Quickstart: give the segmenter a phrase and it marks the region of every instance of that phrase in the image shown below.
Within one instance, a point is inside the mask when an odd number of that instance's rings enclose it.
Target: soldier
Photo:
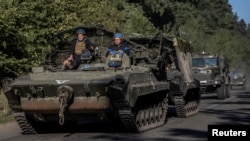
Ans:
[[[94,47],[90,42],[90,41],[85,38],[85,34],[86,34],[85,30],[82,28],[80,28],[76,31],[77,39],[73,41],[70,47],[70,50],[69,55],[65,61],[64,60],[62,68],[63,70],[68,69],[77,69],[81,62],[81,55],[85,55],[83,56],[89,55],[89,57],[91,53],[89,52],[93,51]]]
[[[115,33],[113,38],[114,40],[113,44],[109,47],[106,53],[106,57],[108,57],[108,66],[112,68],[115,67],[129,67],[130,63],[130,61],[129,56],[128,58],[130,52],[130,48],[123,42],[123,35],[120,33]],[[124,54],[125,52],[125,56]],[[120,61],[119,59],[120,57]]]
[[[129,55],[129,51],[130,51],[129,47],[123,43],[123,35],[120,33],[115,33],[113,38],[114,40],[113,44],[108,48],[106,55],[106,57],[110,54],[114,53],[114,51],[123,52],[127,54],[128,55]]]

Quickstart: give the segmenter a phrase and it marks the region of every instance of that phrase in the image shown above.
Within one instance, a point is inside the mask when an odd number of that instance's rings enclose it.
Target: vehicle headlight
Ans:
[[[212,70],[201,70],[200,73],[203,74],[211,74],[212,72]]]
[[[215,84],[219,84],[221,82],[219,80],[215,80],[214,82]]]

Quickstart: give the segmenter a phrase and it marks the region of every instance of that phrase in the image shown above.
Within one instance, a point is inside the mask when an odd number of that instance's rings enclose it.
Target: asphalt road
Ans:
[[[174,141],[184,141],[188,140],[193,141],[207,140],[208,125],[250,125],[250,88],[249,84],[246,90],[242,90],[238,88],[231,90],[231,97],[225,100],[217,100],[215,94],[210,94],[202,95],[200,106],[200,111],[197,115],[187,118],[176,118],[174,108],[169,106],[168,115],[168,121],[164,126],[151,130],[141,133],[127,133],[122,130],[119,126],[111,122],[107,121],[101,121],[97,120],[87,121],[80,123],[75,126],[70,126],[65,129],[52,130],[52,128],[58,128],[56,127],[49,127],[46,133],[39,134],[33,135],[22,135],[20,129],[15,122],[4,125],[0,125],[0,140],[9,141],[70,141],[80,141],[84,140],[97,141],[122,140],[132,140],[141,141],[148,140],[161,141],[165,140]]]

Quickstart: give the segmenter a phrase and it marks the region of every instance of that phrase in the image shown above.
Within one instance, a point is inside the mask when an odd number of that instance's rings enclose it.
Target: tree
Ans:
[[[232,7],[228,4],[228,0],[160,0],[93,0],[95,1],[84,0],[80,1],[76,0],[56,0],[52,1],[48,0],[39,0],[35,2],[31,0],[0,0],[0,57],[1,80],[5,77],[16,77],[21,75],[30,71],[32,66],[37,66],[41,64],[46,53],[53,47],[50,42],[55,34],[63,30],[74,27],[101,24],[109,30],[115,32],[121,32],[127,34],[131,33],[152,34],[159,32],[172,35],[180,35],[181,37],[191,41],[194,47],[195,54],[201,51],[219,52],[228,55],[231,61],[232,66],[238,65],[240,60],[244,60],[245,65],[250,65],[250,63],[247,58],[250,48],[248,47],[250,35],[250,26],[246,24],[244,20],[239,20],[237,14],[232,12]]]

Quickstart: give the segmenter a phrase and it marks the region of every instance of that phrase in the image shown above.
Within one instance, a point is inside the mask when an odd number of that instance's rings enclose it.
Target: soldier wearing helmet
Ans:
[[[129,55],[130,51],[129,47],[125,44],[124,45],[123,38],[123,34],[119,33],[115,33],[113,37],[114,41],[112,45],[108,48],[106,55],[107,57],[110,53],[111,54],[115,51],[122,52],[127,53],[125,54]]]
[[[107,64],[109,68],[116,68],[120,67],[122,68],[126,68],[130,66],[130,61],[129,56],[128,58],[130,52],[130,48],[123,42],[124,37],[123,36],[121,33],[115,33],[113,37],[114,40],[112,44],[108,49],[106,53],[107,60],[108,60]]]
[[[71,43],[69,55],[63,63],[63,67],[62,68],[63,70],[68,69],[75,69],[80,65],[81,61],[81,56],[83,52],[89,52],[93,51],[94,47],[90,42],[90,41],[85,38],[86,33],[84,29],[82,28],[80,28],[76,31],[77,39],[75,40]]]

